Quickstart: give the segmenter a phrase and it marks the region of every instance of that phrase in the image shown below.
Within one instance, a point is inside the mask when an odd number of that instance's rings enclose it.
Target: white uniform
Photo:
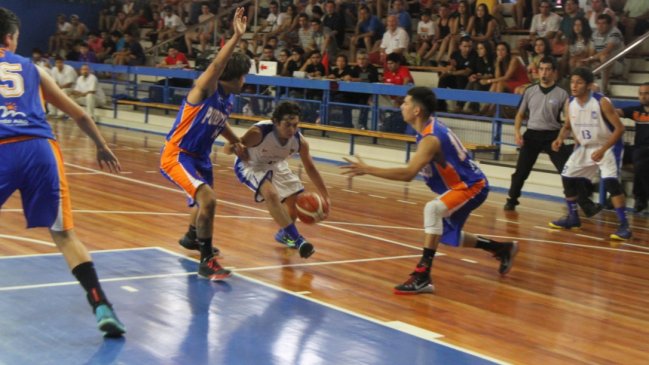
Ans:
[[[259,193],[259,187],[266,180],[270,180],[277,190],[282,200],[303,191],[304,187],[296,174],[291,171],[287,159],[299,151],[301,135],[298,131],[282,146],[274,131],[274,126],[272,120],[258,122],[254,126],[260,129],[263,135],[262,140],[257,146],[247,148],[249,160],[243,161],[237,158],[235,162],[234,171],[239,180],[255,192],[255,201],[260,202],[264,200]]]
[[[570,123],[574,137],[579,144],[572,153],[563,169],[562,176],[569,178],[587,178],[591,180],[596,177],[599,169],[602,178],[619,178],[619,172],[623,150],[623,142],[621,138],[615,145],[607,150],[602,159],[598,162],[593,161],[591,157],[592,153],[601,148],[608,140],[612,134],[614,128],[606,119],[601,110],[601,100],[606,97],[599,93],[592,93],[587,102],[582,106],[575,97],[570,97],[569,110]]]

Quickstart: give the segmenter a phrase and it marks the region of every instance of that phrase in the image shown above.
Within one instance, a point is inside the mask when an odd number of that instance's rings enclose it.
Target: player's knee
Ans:
[[[623,195],[624,193],[622,186],[618,179],[614,178],[605,178],[604,181],[605,188],[608,193],[612,196],[616,196]]]
[[[563,184],[564,188],[564,192],[566,197],[573,197],[577,195],[578,194],[577,187],[577,182],[575,179],[571,178],[562,177]]]
[[[424,226],[426,234],[430,234],[441,235],[443,231],[443,218],[447,212],[447,208],[443,202],[437,199],[428,202],[424,208]]]

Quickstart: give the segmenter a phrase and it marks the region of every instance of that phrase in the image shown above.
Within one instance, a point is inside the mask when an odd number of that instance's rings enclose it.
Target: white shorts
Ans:
[[[577,147],[570,156],[564,167],[561,176],[568,178],[586,178],[592,181],[596,177],[599,171],[602,179],[607,178],[619,178],[619,173],[622,160],[623,148],[623,144],[617,144],[606,151],[602,159],[598,162],[593,161],[591,157],[592,153],[596,151],[600,147],[596,146]]]
[[[265,180],[270,180],[277,191],[282,201],[293,195],[304,191],[304,187],[298,176],[290,169],[288,163],[284,161],[268,166],[252,166],[237,159],[234,168],[235,174],[239,180],[251,189],[254,193],[255,202],[261,202],[265,200],[258,190]]]

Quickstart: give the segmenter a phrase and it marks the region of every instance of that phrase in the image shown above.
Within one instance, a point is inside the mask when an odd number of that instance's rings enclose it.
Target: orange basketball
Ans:
[[[297,213],[298,218],[303,222],[307,224],[313,224],[326,219],[329,213],[329,206],[326,200],[317,193],[303,193],[298,195],[296,203]]]

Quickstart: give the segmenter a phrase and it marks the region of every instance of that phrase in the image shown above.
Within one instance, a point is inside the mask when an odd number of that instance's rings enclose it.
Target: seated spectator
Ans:
[[[89,65],[85,64],[80,67],[80,75],[77,79],[73,89],[69,94],[79,105],[86,107],[86,111],[88,115],[92,116],[93,119],[96,119],[95,112],[95,108],[98,107],[104,106],[106,101],[105,93],[99,84],[97,77],[90,73]]]
[[[529,80],[533,83],[539,81],[539,73],[538,73],[540,61],[547,56],[552,56],[552,51],[550,43],[545,37],[540,37],[535,40],[533,49],[533,53],[528,53],[528,59],[526,60],[528,75]]]
[[[591,0],[591,8],[586,14],[586,18],[591,29],[595,29],[597,25],[597,17],[601,14],[607,14],[612,17],[613,22],[613,26],[617,27],[617,17],[614,11],[608,7],[606,0]]]
[[[275,32],[278,26],[279,6],[276,1],[271,1],[269,5],[269,13],[266,19],[262,21],[253,34],[253,53],[257,54],[258,47],[261,43],[262,46],[266,44],[266,40],[258,35],[269,29],[269,32]]]
[[[53,35],[49,39],[49,44],[48,53],[53,55],[58,54],[60,50],[64,48],[65,40],[67,39],[68,35],[72,28],[72,25],[66,21],[66,17],[63,13],[57,16],[56,29]]]
[[[406,53],[409,48],[409,36],[405,30],[397,26],[397,19],[395,15],[391,15],[387,17],[387,28],[383,36],[380,46],[380,62],[385,63],[387,55],[392,54],[396,54],[402,56]]]
[[[287,11],[277,14],[276,22],[276,26],[272,27],[270,31],[263,35],[262,40],[263,40],[263,44],[267,44],[269,38],[274,37],[284,42],[286,33],[290,31],[293,25],[294,6],[289,6],[291,7],[287,7]],[[273,14],[273,5],[271,5],[271,15],[269,15],[269,20]]]
[[[156,67],[161,68],[182,69],[186,69],[190,68],[189,63],[184,53],[181,52],[177,49],[173,47],[169,47],[167,56],[158,64],[157,63]]]
[[[624,9],[624,14],[621,19],[621,23],[624,25],[625,31],[625,38],[627,42],[631,42],[635,37],[643,34],[649,30],[649,2],[636,0],[627,0]]]
[[[346,26],[344,15],[337,11],[336,4],[333,0],[326,1],[324,6],[325,14],[321,20],[324,27],[330,30],[330,35],[332,38],[332,42],[335,46],[335,52],[339,49],[343,47],[344,43]],[[337,53],[329,53],[329,56],[333,58]]]
[[[36,65],[43,68],[49,72],[51,71],[51,66],[48,59],[43,56],[43,52],[38,48],[34,48],[32,52],[32,63]]]
[[[564,14],[559,26],[559,30],[556,36],[553,40],[552,45],[553,49],[552,54],[559,55],[564,55],[568,40],[572,37],[572,32],[574,20],[578,17],[584,17],[584,12],[579,7],[578,0],[563,0],[563,6]]]
[[[471,37],[474,42],[489,41],[494,42],[491,44],[495,44],[499,37],[498,25],[495,19],[488,11],[487,5],[483,4],[478,4],[476,10],[476,15],[471,18],[471,23],[468,28],[471,29]]]
[[[111,29],[110,32],[118,31],[123,34],[137,31],[137,27],[127,16],[123,11],[119,11]]]
[[[607,14],[601,14],[597,20],[597,29],[593,35],[593,45],[595,50],[595,54],[580,61],[585,65],[591,65],[591,67],[596,67],[622,51],[624,48],[624,43],[622,34],[618,29],[612,26],[612,18]],[[602,78],[602,85],[600,85],[605,94],[608,94],[609,80],[611,76],[622,76],[625,71],[625,67],[624,58],[620,58],[601,72]]]
[[[379,82],[379,74],[377,68],[369,62],[369,57],[367,52],[363,50],[357,52],[356,57],[356,66],[353,67],[352,72],[352,81],[358,82],[375,83]],[[355,128],[360,129],[368,129],[368,124],[369,108],[362,108],[360,111],[359,118],[357,123],[353,123]],[[356,93],[353,99],[355,103],[365,105],[371,105],[371,94],[360,94]]]
[[[336,55],[335,65],[331,70],[327,78],[332,80],[351,81],[353,73],[352,68],[348,64],[347,56],[343,54]],[[355,94],[349,93],[348,92],[332,91],[331,94],[332,102],[351,103]],[[352,112],[350,107],[346,106],[342,106],[342,122],[340,126],[349,128],[353,127],[352,120]]]
[[[571,37],[568,42],[568,50],[564,54],[561,60],[561,70],[563,75],[570,75],[572,70],[582,65],[581,61],[592,56],[595,52],[595,51],[592,39],[592,31],[588,23],[585,18],[576,18],[573,23],[573,32]]]
[[[437,66],[448,53],[448,49],[452,35],[451,32],[452,19],[450,16],[450,8],[444,3],[442,3],[439,8],[438,13],[439,17],[435,33],[436,35],[436,42],[439,46],[437,54],[433,48],[425,54],[423,58],[425,60],[431,60],[434,56],[433,65]]]
[[[100,31],[105,31],[107,32],[111,30],[114,22],[120,9],[120,5],[118,0],[106,0],[103,7],[99,13],[99,21],[98,26]]]
[[[427,52],[435,52],[438,47],[438,43],[435,40],[436,25],[431,19],[431,14],[429,10],[425,10],[421,15],[420,21],[418,22],[417,27],[416,43],[415,47],[417,51],[416,62],[417,65],[421,65],[423,59]]]
[[[303,13],[298,16],[298,28],[297,32],[298,36],[298,44],[301,48],[306,49],[310,48],[312,44],[313,40],[313,34],[307,14]]]
[[[410,15],[406,9],[404,5],[404,0],[394,0],[392,3],[392,8],[389,14],[397,16],[398,23],[398,27],[404,29],[410,38],[412,32],[412,20]]]
[[[300,69],[300,71],[305,71],[309,78],[323,78],[326,74],[324,65],[322,63],[322,55],[319,50],[314,50],[310,52],[309,56],[305,62]]]
[[[79,44],[79,55],[78,60],[79,62],[92,63],[96,63],[99,61],[98,60],[94,51],[90,50],[89,46],[87,43],[83,42]]]
[[[460,45],[459,50],[454,52],[452,56],[447,70],[440,75],[438,88],[465,89],[469,80],[469,75],[472,74],[475,67],[476,57],[476,53],[474,52],[471,38],[469,36],[462,38]],[[438,100],[438,106],[440,111],[447,111],[447,106],[445,100]],[[457,111],[462,109],[464,103],[458,103]]]
[[[201,15],[198,16],[198,22],[201,23],[208,21],[208,23],[201,26],[192,31],[185,33],[185,41],[187,48],[187,53],[189,57],[193,57],[193,50],[192,43],[198,41],[200,44],[200,51],[204,54],[208,43],[213,37],[215,30],[215,20],[209,21],[215,17],[213,13],[211,13],[208,5],[204,3],[201,7]]]
[[[493,51],[490,42],[487,41],[477,42],[476,51],[477,55],[472,72],[469,76],[466,90],[485,91],[489,91],[490,85],[480,82],[495,77],[495,72]],[[467,104],[470,112],[475,113],[479,113],[479,104],[472,102]]]
[[[70,94],[74,86],[77,79],[77,74],[73,67],[64,63],[64,59],[60,56],[56,56],[55,61],[55,67],[51,71],[52,77],[61,90],[67,94]],[[58,113],[60,111],[50,104],[49,106],[51,115],[56,118],[57,118],[63,115]]]
[[[76,42],[81,42],[85,38],[87,33],[88,33],[88,29],[85,24],[81,22],[78,15],[74,14],[70,16],[70,22],[71,26],[70,30],[65,37],[68,45],[74,44]]]
[[[91,32],[88,34],[88,38],[87,43],[91,51],[95,53],[95,55],[98,55],[104,52],[104,40],[100,35],[95,32]]]
[[[289,61],[290,51],[289,49],[284,48],[280,50],[278,58],[277,71],[277,75],[280,76],[292,76],[292,72],[291,74],[289,74],[288,65]]]
[[[402,56],[397,53],[390,53],[386,58],[386,65],[383,76],[383,82],[389,84],[400,85],[404,85],[413,83],[413,78],[407,67],[402,65]],[[405,130],[405,124],[399,110],[394,112],[381,113],[382,121],[379,129],[386,132],[403,133]],[[403,101],[403,97],[391,96],[389,99],[393,107],[399,108]]]
[[[159,40],[163,41],[174,38],[178,35],[186,31],[186,27],[179,15],[174,12],[172,6],[165,6],[163,10],[164,10],[164,15],[162,19],[164,24],[163,28],[159,31],[158,36]]]
[[[525,64],[520,56],[512,56],[509,44],[505,42],[499,42],[496,48],[495,77],[491,79],[486,80],[486,84],[491,84],[489,92],[501,92],[520,93],[524,92],[524,85],[529,84],[530,82]]]
[[[278,61],[275,56],[274,53],[274,48],[270,45],[266,45],[263,50],[261,56],[259,57],[259,61],[271,61],[276,62]]]
[[[239,49],[238,51],[242,53],[247,55],[251,60],[255,59],[255,55],[251,52],[249,48],[249,44],[247,40],[243,39],[239,41]]]
[[[529,34],[530,34],[529,39],[522,39],[518,45],[520,54],[523,59],[527,59],[527,53],[531,51],[533,42],[539,37],[544,37],[552,42],[557,34],[558,33],[561,20],[560,16],[552,12],[552,2],[549,0],[541,0],[539,5],[540,13],[533,16]]]
[[[358,11],[358,23],[357,23],[354,35],[350,39],[349,47],[351,56],[356,57],[356,50],[360,48],[365,48],[368,52],[372,52],[375,44],[382,39],[384,31],[383,25],[379,19],[371,13],[369,8],[365,5],[361,5]],[[352,57],[352,63],[354,60]]]
[[[124,39],[119,31],[115,31],[106,36],[103,43],[104,51],[96,56],[99,60],[105,63],[112,63],[113,54],[124,47]]]
[[[113,65],[122,65],[139,66],[144,65],[146,60],[143,48],[137,39],[131,34],[127,33],[125,36],[125,44],[124,48],[120,51],[116,52],[113,56]]]
[[[448,59],[450,60],[452,55],[458,48],[458,46],[462,38],[471,34],[471,30],[469,27],[473,22],[473,18],[467,0],[461,0],[458,4],[456,13],[452,15],[451,30],[451,36],[448,51]]]
[[[308,51],[318,50],[323,57],[326,57],[327,60],[322,60],[325,68],[329,67],[328,57],[338,53],[337,43],[330,29],[323,26],[320,20],[316,19],[311,20],[312,37],[313,35],[311,46],[304,51],[310,52]]]

